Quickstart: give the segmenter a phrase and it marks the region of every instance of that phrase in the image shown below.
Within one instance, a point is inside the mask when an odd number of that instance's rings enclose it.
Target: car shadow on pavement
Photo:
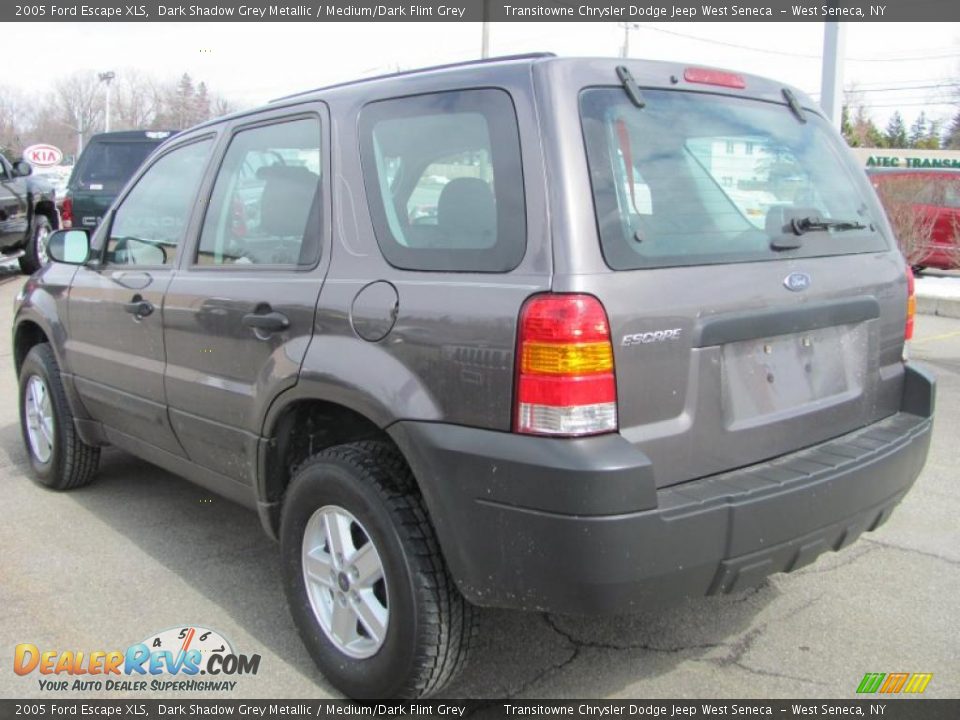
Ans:
[[[443,694],[449,698],[553,697],[590,698],[618,694],[635,681],[662,676],[684,661],[719,665],[736,664],[753,640],[752,620],[780,593],[769,583],[739,595],[719,598],[695,598],[633,616],[609,618],[575,618],[543,614],[487,610],[480,613],[481,631],[472,661],[463,676]],[[285,606],[277,545],[265,536],[255,512],[219,498],[190,483],[118,450],[108,449],[103,452],[100,471],[93,485],[71,493],[69,497],[224,611],[260,643],[331,695],[336,693],[315,669],[300,641]],[[0,427],[0,452],[12,458],[23,454],[18,426]],[[124,577],[123,582],[137,582],[137,577]]]

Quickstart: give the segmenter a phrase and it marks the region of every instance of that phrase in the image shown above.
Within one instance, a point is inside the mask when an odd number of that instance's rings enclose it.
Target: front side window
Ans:
[[[501,272],[515,268],[524,255],[526,229],[522,167],[516,114],[510,96],[502,90],[485,89],[448,92],[376,102],[366,107],[360,115],[361,146],[364,180],[379,245],[388,262],[399,268],[419,270]]]
[[[238,132],[231,141],[216,180],[202,228],[196,262],[200,266],[259,265],[313,265],[318,259],[320,247],[321,175],[320,121],[313,117],[256,127]]]
[[[863,178],[855,178],[829,125],[815,113],[805,113],[807,121],[801,124],[785,105],[709,94],[644,89],[645,108],[634,107],[621,88],[591,88],[580,93],[581,116],[603,254],[609,266],[615,269],[772,260],[784,256],[775,246],[790,245],[792,256],[814,256],[886,250],[888,242],[874,230],[876,206],[870,199]],[[806,232],[785,243],[794,219],[832,220],[850,227]]]
[[[111,264],[142,265],[173,265],[178,245],[182,240],[212,144],[210,138],[171,150],[157,160],[137,182],[114,213],[107,242],[105,262]]]

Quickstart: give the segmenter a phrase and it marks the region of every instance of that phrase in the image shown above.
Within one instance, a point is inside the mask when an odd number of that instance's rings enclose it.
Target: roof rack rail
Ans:
[[[493,63],[523,60],[531,60],[556,57],[556,53],[548,52],[533,52],[527,53],[499,56],[417,68],[351,80],[324,86],[272,99],[268,102],[272,103],[304,96],[321,91],[384,79],[441,70]]]

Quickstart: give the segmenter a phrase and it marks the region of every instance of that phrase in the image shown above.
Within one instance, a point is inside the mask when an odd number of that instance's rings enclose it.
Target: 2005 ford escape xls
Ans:
[[[888,518],[926,461],[933,412],[934,380],[903,358],[913,321],[912,280],[872,189],[834,130],[807,97],[772,80],[674,64],[556,58],[537,55],[417,71],[308,92],[193,128],[160,147],[122,192],[96,232],[60,231],[49,242],[54,263],[30,279],[19,298],[14,334],[23,434],[37,480],[58,490],[90,483],[103,445],[115,445],[251,507],[279,543],[289,605],[304,642],[330,683],[352,696],[419,696],[443,689],[466,660],[477,606],[571,613],[622,613],[685,596],[734,592],[847,545]]]

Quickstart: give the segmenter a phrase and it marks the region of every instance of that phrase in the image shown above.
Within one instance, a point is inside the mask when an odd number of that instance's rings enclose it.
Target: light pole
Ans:
[[[481,58],[485,59],[489,57],[489,33],[490,29],[489,16],[489,0],[484,0],[482,7],[481,40]]]
[[[824,27],[824,44],[822,66],[821,95],[821,104],[828,118],[837,128],[841,128],[843,81],[843,68],[845,51],[846,29],[846,23],[838,22],[825,22]]]
[[[100,81],[106,83],[106,98],[105,121],[105,131],[110,132],[110,108],[111,86],[111,82],[115,79],[116,75],[112,70],[107,72],[99,73],[98,76]]]

